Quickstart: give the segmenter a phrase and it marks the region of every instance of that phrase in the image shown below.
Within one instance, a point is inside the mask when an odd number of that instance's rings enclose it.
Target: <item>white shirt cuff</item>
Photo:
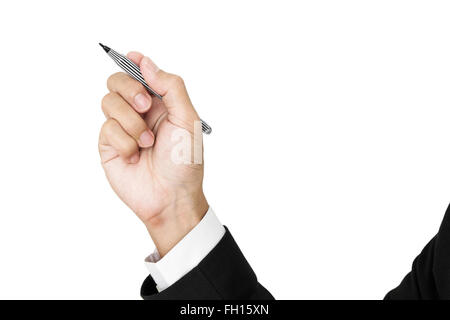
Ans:
[[[225,233],[225,229],[216,216],[210,207],[202,220],[178,243],[161,259],[157,250],[145,259],[145,263],[152,277],[156,284],[156,288],[160,292],[164,290],[176,282],[200,263],[217,244],[222,238]]]

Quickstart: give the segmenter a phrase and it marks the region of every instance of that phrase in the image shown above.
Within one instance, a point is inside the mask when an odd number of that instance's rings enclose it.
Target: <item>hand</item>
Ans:
[[[194,123],[200,120],[191,102],[182,79],[178,76],[161,71],[149,58],[132,51],[127,57],[140,66],[142,74],[153,90],[162,96],[162,101],[155,97],[151,97],[140,83],[124,73],[117,73],[109,77],[107,85],[110,92],[102,99],[102,109],[107,119],[101,130],[99,140],[99,149],[102,165],[113,189],[117,194],[145,224],[161,256],[163,256],[200,221],[209,208],[202,189],[203,171],[203,163],[174,163],[172,156],[173,148],[181,142],[173,140],[173,135],[176,130],[184,129],[188,133],[192,143],[194,143]],[[196,143],[201,139],[195,136]]]

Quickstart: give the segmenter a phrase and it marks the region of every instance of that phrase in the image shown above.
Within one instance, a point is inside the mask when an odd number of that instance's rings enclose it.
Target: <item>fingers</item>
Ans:
[[[184,83],[181,77],[160,70],[148,57],[143,57],[138,53],[130,53],[131,58],[135,59],[136,61],[140,60],[140,66],[141,72],[146,81],[150,86],[154,90],[163,97],[164,103],[168,110],[169,114],[193,126],[193,122],[200,119],[199,118],[191,102]]]
[[[140,147],[145,148],[152,146],[154,142],[154,136],[142,117],[128,104],[122,96],[114,92],[110,92],[102,99],[102,109],[106,116],[106,117],[115,119],[120,125],[126,133],[136,141]]]
[[[109,145],[115,149],[119,156],[131,163],[137,163],[139,160],[139,148],[137,142],[132,137],[128,135],[118,122],[114,118],[109,118],[103,125],[101,130],[100,135],[99,143],[105,145]]]
[[[140,83],[123,72],[119,72],[112,75],[108,78],[107,82],[107,86],[110,91],[117,93],[123,97],[135,110],[141,113],[145,113],[150,109],[151,105],[152,99],[150,95],[146,90]]]
[[[142,59],[144,57],[143,54],[142,54],[138,52],[132,51],[127,54],[127,57],[131,60],[137,65],[139,66]]]

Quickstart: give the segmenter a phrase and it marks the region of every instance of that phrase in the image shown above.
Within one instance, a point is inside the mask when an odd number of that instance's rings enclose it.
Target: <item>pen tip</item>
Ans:
[[[110,50],[110,48],[106,46],[101,43],[98,44],[105,50],[106,53],[107,51],[107,54]]]

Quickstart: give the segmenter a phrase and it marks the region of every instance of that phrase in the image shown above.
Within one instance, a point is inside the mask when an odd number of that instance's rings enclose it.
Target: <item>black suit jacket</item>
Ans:
[[[231,300],[235,299],[239,300],[248,299],[273,299],[272,295],[258,282],[255,274],[237,245],[228,229],[225,227],[226,231],[223,237],[213,250],[193,269],[179,280],[168,288],[158,294],[154,280],[149,275],[144,282],[141,289],[141,295],[144,299],[151,300],[171,299],[184,300],[199,300],[203,299],[210,300],[220,300],[224,299]]]
[[[213,250],[196,267],[174,284],[158,294],[155,283],[150,276],[144,281],[141,290],[141,296],[145,299],[153,300],[164,299],[228,299],[232,300],[255,299],[273,299],[272,295],[257,281],[257,277],[248,263],[227,228],[225,235]],[[450,299],[450,205],[438,233],[427,245],[413,263],[412,270],[403,280],[398,287],[389,292],[385,298],[389,300],[400,299]]]
[[[408,273],[399,286],[388,293],[385,298],[389,300],[398,299],[406,300],[407,299],[420,299],[424,300],[439,299],[450,299],[450,205],[446,212],[438,233],[425,247],[420,254],[414,261],[412,267],[412,271]]]

